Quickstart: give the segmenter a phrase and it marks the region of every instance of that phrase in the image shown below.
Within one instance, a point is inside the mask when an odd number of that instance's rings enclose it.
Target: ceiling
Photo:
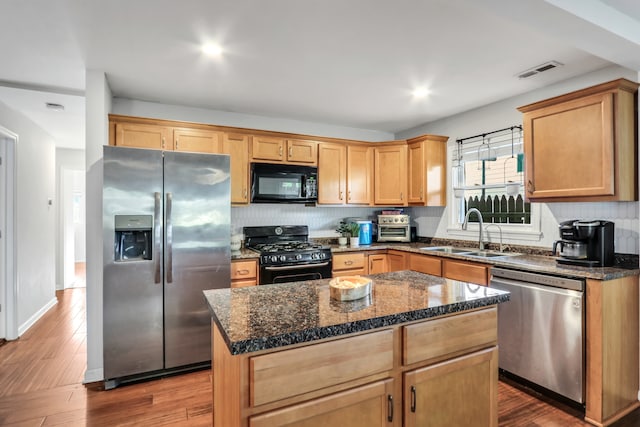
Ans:
[[[104,70],[114,96],[149,101],[395,133],[613,64],[640,71],[640,2],[633,0],[482,0],[325,0],[321,1],[259,0],[108,0],[3,0],[3,11],[0,15],[0,101],[25,114],[54,136],[59,147],[84,148],[84,69]],[[564,66],[524,80],[516,76],[521,72],[550,60],[560,61]],[[202,42],[218,42],[225,48],[221,58],[210,58],[200,51]],[[417,86],[429,87],[430,96],[414,100],[411,93]],[[63,103],[65,111],[46,110],[45,102]]]

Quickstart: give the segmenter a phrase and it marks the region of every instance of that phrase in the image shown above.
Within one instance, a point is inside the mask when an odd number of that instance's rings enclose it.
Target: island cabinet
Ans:
[[[230,155],[231,181],[231,204],[248,204],[250,200],[249,193],[250,178],[249,173],[249,149],[250,135],[231,133],[224,133],[222,141],[222,153]]]
[[[213,427],[243,427],[290,426],[321,427],[342,425],[351,427],[392,426],[458,426],[497,427],[497,308],[493,305],[486,308],[359,333],[342,338],[322,340],[302,346],[291,346],[263,352],[232,355],[217,324],[212,325],[213,377]]]
[[[279,162],[296,164],[317,165],[317,147],[318,143],[315,141],[296,139],[289,139],[282,137],[272,136],[254,135],[252,138],[252,161],[258,161]]]
[[[403,140],[402,144],[392,145],[387,145],[374,148],[374,201],[375,205],[386,205],[407,206],[407,146]]]
[[[446,206],[446,144],[448,137],[429,135],[419,137],[408,140],[408,204],[415,206]]]
[[[336,143],[320,143],[318,149],[318,204],[325,204],[344,205],[348,204],[359,205],[367,205],[372,204],[373,183],[373,150],[370,146]]]
[[[635,94],[639,84],[624,79],[620,79],[518,108],[523,113],[526,197],[532,201],[637,201],[637,137],[635,133],[637,118]]]

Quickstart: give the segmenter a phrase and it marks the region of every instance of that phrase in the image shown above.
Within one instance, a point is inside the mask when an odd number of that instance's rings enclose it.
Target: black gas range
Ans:
[[[300,225],[296,226],[275,226],[243,227],[245,238],[245,247],[260,253],[259,264],[260,268],[259,275],[259,285],[327,278],[331,278],[332,261],[330,248],[309,241],[307,226]]]

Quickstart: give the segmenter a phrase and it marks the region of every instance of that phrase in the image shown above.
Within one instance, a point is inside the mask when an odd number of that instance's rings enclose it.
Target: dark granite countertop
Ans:
[[[402,271],[367,276],[373,279],[372,296],[350,302],[336,302],[329,297],[329,279],[242,288],[207,290],[204,294],[214,320],[220,329],[232,354],[241,354],[371,330],[412,321],[489,306],[509,300],[509,293],[486,287],[437,277],[411,271]]]
[[[361,246],[356,248],[332,246],[332,252],[337,253],[361,251],[370,251],[392,249],[401,251],[463,260],[523,271],[527,271],[576,278],[587,278],[601,280],[610,280],[623,277],[640,275],[637,256],[624,257],[618,255],[616,265],[611,267],[597,267],[591,268],[560,264],[556,263],[556,257],[523,253],[518,253],[514,256],[509,256],[509,252],[505,252],[505,256],[489,258],[482,258],[459,254],[451,254],[420,249],[429,246],[437,246],[423,243],[378,243],[373,245]],[[476,246],[468,250],[478,250]]]

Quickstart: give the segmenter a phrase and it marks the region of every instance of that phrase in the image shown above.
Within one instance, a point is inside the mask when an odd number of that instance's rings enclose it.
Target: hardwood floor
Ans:
[[[187,426],[211,426],[212,413],[210,370],[202,371],[124,386],[108,391],[102,390],[101,384],[81,385],[86,365],[86,340],[85,287],[57,291],[58,303],[23,336],[0,347],[0,425],[13,427],[40,426],[153,426],[164,425]],[[499,385],[499,426],[504,427],[569,427],[589,425],[573,414],[548,403],[502,380]],[[636,411],[613,425],[617,427],[640,426],[640,411]]]

